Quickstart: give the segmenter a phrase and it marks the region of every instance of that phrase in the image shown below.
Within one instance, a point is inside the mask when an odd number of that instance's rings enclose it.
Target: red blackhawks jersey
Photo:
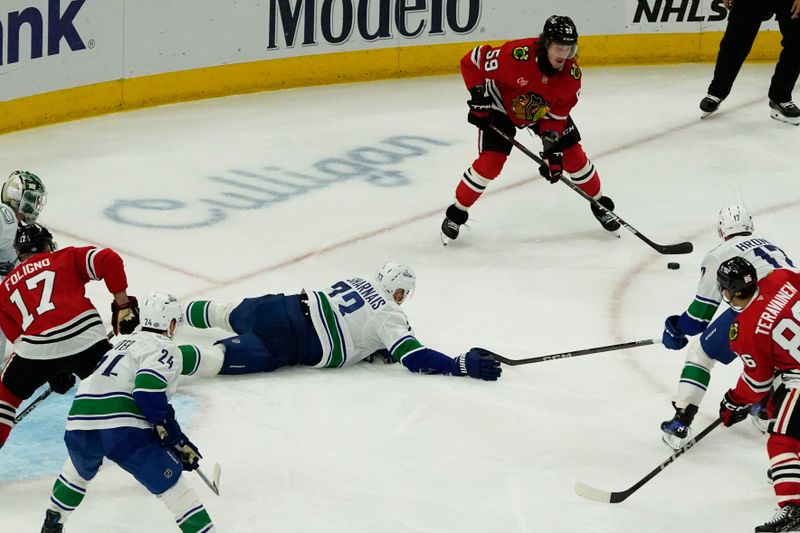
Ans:
[[[744,404],[756,403],[769,391],[775,374],[782,373],[784,383],[791,388],[800,388],[800,274],[791,270],[777,269],[758,282],[758,291],[754,299],[741,313],[731,327],[730,334],[731,348],[743,361],[744,370],[733,392],[733,401]],[[790,385],[794,381],[798,386]]]
[[[30,359],[52,359],[75,354],[91,346],[107,336],[99,314],[85,294],[85,285],[91,280],[103,279],[109,291],[115,293],[126,290],[127,282],[122,260],[114,250],[91,247],[68,247],[54,252],[34,254],[11,271],[0,285],[0,327],[7,338],[13,342],[15,351],[19,356]]]
[[[581,83],[581,70],[573,59],[567,60],[562,68],[550,77],[540,70],[535,52],[538,39],[530,38],[507,42],[497,49],[487,45],[478,46],[463,58],[460,65],[463,78],[468,89],[485,83],[488,93],[493,101],[493,108],[508,115],[514,125],[521,128],[539,123],[539,131],[554,130],[561,136],[566,125],[566,120],[572,108],[577,104]]]

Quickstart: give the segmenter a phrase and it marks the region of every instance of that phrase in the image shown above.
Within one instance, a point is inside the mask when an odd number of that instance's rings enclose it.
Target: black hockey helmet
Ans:
[[[578,38],[578,32],[576,27],[571,18],[567,16],[553,15],[547,19],[540,37],[547,42],[545,44],[552,42],[568,45],[576,45]]]
[[[721,263],[717,271],[717,284],[725,300],[724,291],[728,292],[729,297],[735,297],[748,298],[754,294],[757,288],[757,274],[753,265],[745,259],[737,256],[729,259]]]
[[[17,231],[14,242],[14,247],[17,253],[18,257],[42,252],[47,244],[51,251],[58,249],[52,235],[44,226],[35,223],[27,225],[25,224],[20,225]]]

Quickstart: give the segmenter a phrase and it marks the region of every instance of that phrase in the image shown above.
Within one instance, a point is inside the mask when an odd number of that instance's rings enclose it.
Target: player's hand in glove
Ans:
[[[720,404],[720,409],[719,413],[723,424],[727,427],[729,427],[744,420],[749,415],[751,404],[742,404],[735,402],[732,398],[731,389],[725,393],[725,394]]]
[[[112,313],[112,328],[115,335],[126,334],[130,334],[139,324],[139,308],[137,298],[133,296],[129,296],[126,304],[119,305],[116,301],[112,301],[111,305]]]
[[[76,381],[75,375],[69,372],[61,371],[49,380],[48,383],[53,391],[59,394],[65,394],[75,385]]]
[[[199,466],[199,461],[202,457],[198,449],[188,438],[182,431],[175,417],[175,413],[173,407],[169,404],[167,415],[164,421],[155,425],[155,430],[157,435],[167,447],[175,453],[182,464],[183,470],[187,471],[196,470]]]
[[[468,375],[473,378],[480,379],[487,381],[495,381],[500,377],[502,370],[500,363],[492,358],[489,352],[480,348],[471,348],[468,352],[457,357],[453,361],[451,370],[453,375],[460,376]]]
[[[665,328],[662,337],[662,344],[668,349],[675,350],[679,350],[685,347],[688,343],[688,339],[684,333],[680,330],[679,323],[679,315],[671,315],[665,321]]]
[[[484,85],[478,85],[469,89],[471,97],[467,102],[469,106],[468,122],[476,126],[480,129],[488,129],[491,123],[492,104],[492,100],[486,93]]]
[[[543,145],[543,150],[540,155],[546,164],[540,165],[539,170],[540,174],[551,183],[557,183],[563,176],[563,152],[556,148],[559,140],[559,136],[555,131],[549,130],[541,133],[541,137]]]

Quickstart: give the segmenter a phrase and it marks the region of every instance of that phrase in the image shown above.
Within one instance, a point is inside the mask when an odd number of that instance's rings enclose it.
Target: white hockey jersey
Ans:
[[[730,258],[738,256],[747,260],[755,267],[759,280],[775,269],[782,268],[795,269],[794,265],[790,258],[778,247],[766,239],[752,235],[737,235],[721,243],[707,254],[701,264],[701,276],[698,284],[696,296],[684,315],[689,319],[691,327],[687,328],[687,324],[681,324],[681,329],[688,334],[694,334],[703,331],[712,319],[722,299],[722,296],[717,284],[716,276],[719,265]]]
[[[5,276],[18,262],[16,251],[14,248],[14,243],[18,226],[18,222],[14,211],[7,205],[0,203],[0,282]],[[0,361],[2,361],[5,353],[6,339],[1,330],[0,332]]]
[[[398,362],[408,355],[424,348],[415,337],[405,314],[397,303],[389,297],[376,281],[359,278],[353,278],[345,281],[340,281],[323,291],[308,291],[308,302],[312,322],[322,347],[322,358],[316,368],[347,366],[359,362],[378,350],[386,348]]]
[[[69,413],[66,430],[89,430],[122,427],[149,428],[154,427],[144,416],[134,400],[133,391],[167,395],[168,400],[175,393],[178,378],[181,374],[183,363],[180,351],[175,343],[166,336],[150,332],[135,331],[131,334],[117,337],[113,348],[106,353],[91,376],[81,382]]]

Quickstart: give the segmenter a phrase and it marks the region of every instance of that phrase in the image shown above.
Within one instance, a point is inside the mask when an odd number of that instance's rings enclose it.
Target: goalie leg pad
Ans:
[[[174,514],[178,526],[183,533],[204,533],[215,531],[211,518],[195,492],[182,475],[173,486],[158,496],[162,503]]]

